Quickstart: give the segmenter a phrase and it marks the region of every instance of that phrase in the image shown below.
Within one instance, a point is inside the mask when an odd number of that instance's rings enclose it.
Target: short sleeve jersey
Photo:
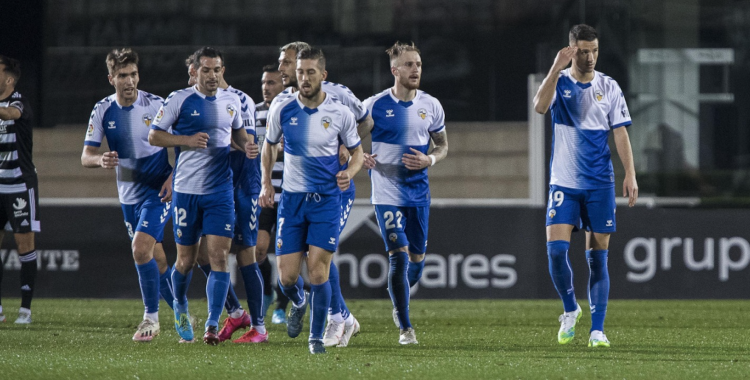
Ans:
[[[233,174],[233,185],[235,188],[240,187],[248,188],[250,192],[255,193],[260,192],[260,156],[252,160],[247,158],[244,151],[235,151],[232,149],[230,155],[230,164]],[[255,116],[256,112],[255,105],[252,98],[240,90],[229,86],[226,90],[233,93],[239,97],[241,106],[240,113],[242,121],[248,135],[252,135],[257,144],[258,138],[256,131],[256,127]]]
[[[0,193],[7,193],[22,192],[27,190],[26,182],[31,180],[36,181],[36,170],[32,160],[33,142],[32,111],[28,101],[21,93],[14,91],[6,99],[0,99],[0,107],[10,107],[18,109],[21,113],[20,118],[15,120],[0,120]]]
[[[177,157],[174,178],[174,190],[181,193],[200,195],[232,190],[232,176],[228,157],[230,149],[231,130],[242,128],[243,124],[240,113],[241,107],[239,97],[233,93],[220,88],[214,96],[203,95],[195,86],[171,93],[156,116],[151,128],[157,130],[166,131],[176,135],[191,136],[200,132],[207,133],[209,137],[207,148],[192,148],[188,146],[177,147]]]
[[[96,104],[91,114],[85,138],[84,145],[99,147],[105,136],[110,150],[118,152],[119,164],[116,169],[119,199],[122,204],[136,204],[142,202],[155,191],[159,192],[163,184],[171,173],[173,168],[169,165],[167,149],[150,145],[148,141],[149,132],[153,122],[163,103],[163,98],[143,91],[139,91],[134,105],[123,107],[117,103],[116,94],[108,96]]]
[[[584,84],[577,81],[570,75],[570,69],[561,71],[551,105],[553,134],[550,173],[550,184],[575,189],[593,189],[614,187],[614,174],[608,141],[609,131],[632,123],[623,92],[615,80],[597,71],[592,81]]]
[[[323,102],[315,109],[306,108],[299,100],[297,94],[293,94],[278,102],[272,104],[268,114],[266,140],[270,144],[278,144],[283,135],[285,160],[282,187],[284,191],[294,193],[317,193],[325,195],[340,194],[335,177],[339,170],[338,156],[339,138],[349,150],[359,146],[361,142],[357,133],[355,117],[347,107],[328,94]]]
[[[364,104],[372,116],[374,123],[372,131],[372,154],[377,154],[377,165],[370,171],[372,186],[372,203],[376,205],[388,205],[413,207],[429,205],[431,201],[428,178],[428,169],[408,170],[401,160],[404,153],[412,153],[409,148],[413,148],[427,155],[432,133],[445,131],[445,116],[443,108],[437,99],[418,89],[414,100],[404,102],[396,98],[390,88],[365,100]]]

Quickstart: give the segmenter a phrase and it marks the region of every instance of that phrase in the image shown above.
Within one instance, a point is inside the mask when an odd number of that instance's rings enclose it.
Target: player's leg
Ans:
[[[15,323],[22,324],[31,323],[31,306],[37,273],[37,255],[35,249],[35,232],[40,232],[40,225],[37,214],[38,206],[37,186],[35,182],[27,184],[29,190],[14,194],[10,198],[15,200],[12,205],[5,204],[7,216],[12,227],[21,265],[20,277],[21,297],[21,307],[19,311],[19,316]],[[11,215],[9,210],[13,210]]]
[[[328,323],[325,330],[325,335],[323,340],[325,347],[334,346],[346,347],[352,335],[356,335],[359,329],[359,325],[355,318],[351,313],[347,306],[341,291],[339,274],[338,269],[332,259],[329,270],[329,281],[331,289],[331,303],[329,308]],[[339,227],[339,232],[343,231],[351,211],[355,197],[355,191],[347,191],[341,195],[341,217]]]
[[[288,297],[284,295],[279,287],[271,283],[272,273],[265,274],[264,266],[268,267],[269,271],[274,271],[270,261],[267,257],[268,252],[271,245],[271,237],[276,225],[277,207],[271,208],[262,208],[259,220],[259,224],[258,239],[256,247],[256,260],[260,263],[264,278],[264,295],[268,296],[270,292],[276,292],[277,303],[272,316],[272,323],[277,324],[286,323],[286,307],[289,301]],[[266,257],[265,262],[261,260],[261,257]]]
[[[290,337],[295,338],[301,333],[304,313],[307,307],[307,299],[303,281],[300,270],[303,259],[303,254],[307,249],[306,237],[308,232],[308,226],[305,220],[304,209],[307,195],[282,192],[281,199],[279,203],[277,218],[276,251],[279,286],[284,294],[289,298],[292,303],[287,322],[287,332]]]
[[[163,246],[162,242],[158,242],[154,247],[153,256],[157,263],[159,270],[159,290],[160,294],[170,308],[173,308],[173,303],[174,299],[171,278],[173,267],[169,266]]]
[[[200,201],[204,222],[204,231],[208,249],[209,261],[211,265],[211,272],[208,277],[206,288],[208,307],[208,317],[205,325],[206,331],[203,339],[206,344],[215,345],[219,343],[218,331],[219,321],[227,296],[228,291],[231,286],[227,260],[231,244],[231,240],[234,235],[235,216],[234,211],[234,192],[230,189],[224,192],[200,196]]]
[[[558,187],[553,185],[550,190],[546,222],[547,250],[549,272],[553,283],[563,303],[564,312],[558,319],[561,325],[558,335],[558,343],[563,344],[569,343],[575,335],[575,326],[581,315],[581,310],[576,300],[573,283],[573,275],[569,259],[570,238],[575,225],[579,224],[581,216],[580,192]]]
[[[175,316],[175,327],[181,338],[180,342],[194,342],[193,328],[188,310],[187,290],[193,273],[193,268],[197,259],[199,247],[200,234],[203,227],[203,216],[198,203],[198,195],[184,194],[174,191],[173,196],[173,227],[177,251],[177,255],[172,276],[172,282],[174,299],[173,308]]]
[[[610,236],[616,230],[615,209],[615,197],[614,188],[610,189],[602,189],[589,191],[586,201],[585,220],[587,226],[586,239],[586,256],[590,271],[588,287],[588,292],[592,323],[589,342],[589,347],[609,347],[610,343],[602,331],[607,310],[610,282],[607,261]]]
[[[243,309],[234,289],[230,284],[229,290],[228,290],[224,306],[227,312],[229,318],[242,320],[245,313],[244,309]],[[199,251],[197,261],[198,266],[208,279],[210,275],[211,271],[211,265],[208,252],[207,239],[203,236],[202,236],[199,247]]]
[[[429,206],[423,206],[419,207],[410,207],[405,209],[407,215],[406,220],[405,231],[409,244],[409,255],[408,274],[409,286],[412,287],[418,283],[422,276],[424,265],[425,254],[427,245],[429,212]]]
[[[310,303],[311,305],[309,346],[310,345],[310,353],[315,354],[325,353],[325,349],[323,343],[324,332],[326,324],[326,317],[331,301],[331,285],[328,278],[331,260],[333,252],[314,245],[310,245],[308,261],[308,270],[311,286]]]

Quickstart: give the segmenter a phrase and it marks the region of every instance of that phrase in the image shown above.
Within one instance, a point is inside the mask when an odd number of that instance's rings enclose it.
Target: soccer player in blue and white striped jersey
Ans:
[[[437,99],[418,89],[421,81],[422,65],[420,51],[415,45],[397,42],[386,51],[389,56],[394,86],[365,100],[364,104],[370,112],[374,121],[372,130],[359,130],[362,138],[369,132],[372,136],[372,155],[365,154],[365,166],[371,170],[372,192],[372,201],[389,257],[390,264],[388,289],[394,306],[394,320],[400,328],[399,344],[414,344],[418,343],[409,318],[409,290],[421,277],[426,252],[430,198],[428,168],[446,157],[448,152],[448,145],[443,108]],[[431,139],[434,145],[432,152],[428,154]]]
[[[626,127],[632,124],[622,90],[615,80],[594,69],[598,58],[599,46],[598,34],[594,28],[581,24],[573,27],[569,34],[569,46],[559,51],[551,68],[534,98],[535,111],[542,114],[552,110],[553,139],[550,172],[550,188],[546,222],[547,248],[550,275],[563,302],[564,312],[558,320],[562,323],[557,337],[560,344],[568,344],[574,337],[576,324],[582,312],[576,301],[568,255],[571,233],[580,227],[586,228],[586,255],[590,270],[588,293],[592,323],[588,347],[609,347],[610,343],[603,332],[610,284],[607,265],[608,246],[610,234],[616,231],[614,174],[608,142],[609,132],[613,132],[616,148],[625,169],[623,195],[629,198],[629,206],[635,206],[638,194],[632,151]]]
[[[112,50],[106,57],[110,83],[115,89],[116,93],[105,98],[96,104],[91,114],[81,159],[83,167],[94,168],[116,169],[118,191],[126,227],[132,243],[132,248],[145,309],[144,318],[133,337],[133,341],[148,342],[160,332],[158,309],[160,292],[171,308],[173,301],[169,268],[162,245],[163,230],[170,217],[170,203],[172,191],[172,168],[169,163],[166,149],[152,146],[147,142],[151,125],[163,103],[161,97],[139,90],[138,55],[130,49]],[[106,138],[110,151],[98,154],[103,138]]]
[[[193,330],[189,320],[187,290],[198,253],[199,241],[204,234],[207,241],[211,273],[207,281],[208,315],[203,341],[214,346],[219,343],[218,328],[219,320],[230,284],[227,266],[227,256],[234,233],[234,198],[229,156],[231,142],[244,149],[250,159],[257,157],[258,149],[252,140],[248,140],[241,116],[241,103],[237,94],[218,88],[224,69],[224,59],[221,52],[213,48],[205,47],[196,52],[197,68],[197,85],[173,92],[167,99],[156,118],[149,136],[149,142],[154,146],[178,147],[177,163],[175,168],[173,201],[174,219],[173,224],[178,251],[178,255],[173,274],[175,326],[183,341],[193,341]]]
[[[299,270],[305,251],[310,252],[307,262],[311,285],[311,310],[309,347],[312,354],[325,353],[323,338],[327,312],[331,301],[331,286],[328,275],[332,256],[338,245],[341,211],[341,192],[347,190],[353,177],[361,168],[363,156],[354,116],[348,108],[322,90],[322,82],[326,76],[324,55],[320,49],[310,48],[298,52],[296,70],[299,92],[279,101],[274,101],[268,115],[267,133],[262,156],[262,187],[260,199],[263,207],[272,207],[274,192],[270,175],[277,151],[273,148],[283,136],[285,160],[283,189],[278,214],[276,249],[281,289],[293,302],[287,326],[289,337],[297,337],[301,331],[302,321],[307,305]],[[347,169],[341,170],[338,153],[340,141],[348,148],[352,157]]]

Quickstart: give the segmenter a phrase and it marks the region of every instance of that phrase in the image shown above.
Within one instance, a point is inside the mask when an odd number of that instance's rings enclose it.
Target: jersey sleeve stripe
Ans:
[[[626,121],[612,126],[612,129],[619,128],[619,127],[628,126],[632,125],[632,121]]]
[[[87,146],[101,147],[101,143],[100,142],[92,141],[84,141],[84,145]]]
[[[351,149],[350,150],[355,148],[361,145],[361,141],[358,141],[357,143],[350,147],[347,147],[347,149]]]
[[[361,123],[366,120],[370,113],[369,109],[365,108],[365,113],[362,118],[356,121],[358,125],[360,123]]]

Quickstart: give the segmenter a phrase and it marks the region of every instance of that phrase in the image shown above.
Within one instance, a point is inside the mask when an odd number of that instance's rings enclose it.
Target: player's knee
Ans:
[[[553,261],[566,258],[569,249],[570,243],[566,241],[559,240],[557,241],[551,241],[547,243],[547,252],[549,259]]]
[[[261,250],[256,248],[256,254],[255,252],[256,262],[259,263],[259,264],[264,262],[267,258],[267,254],[266,250]]]
[[[153,258],[153,246],[150,246],[137,241],[133,241],[132,246],[133,257],[136,263],[141,264],[145,263],[149,261]]]

